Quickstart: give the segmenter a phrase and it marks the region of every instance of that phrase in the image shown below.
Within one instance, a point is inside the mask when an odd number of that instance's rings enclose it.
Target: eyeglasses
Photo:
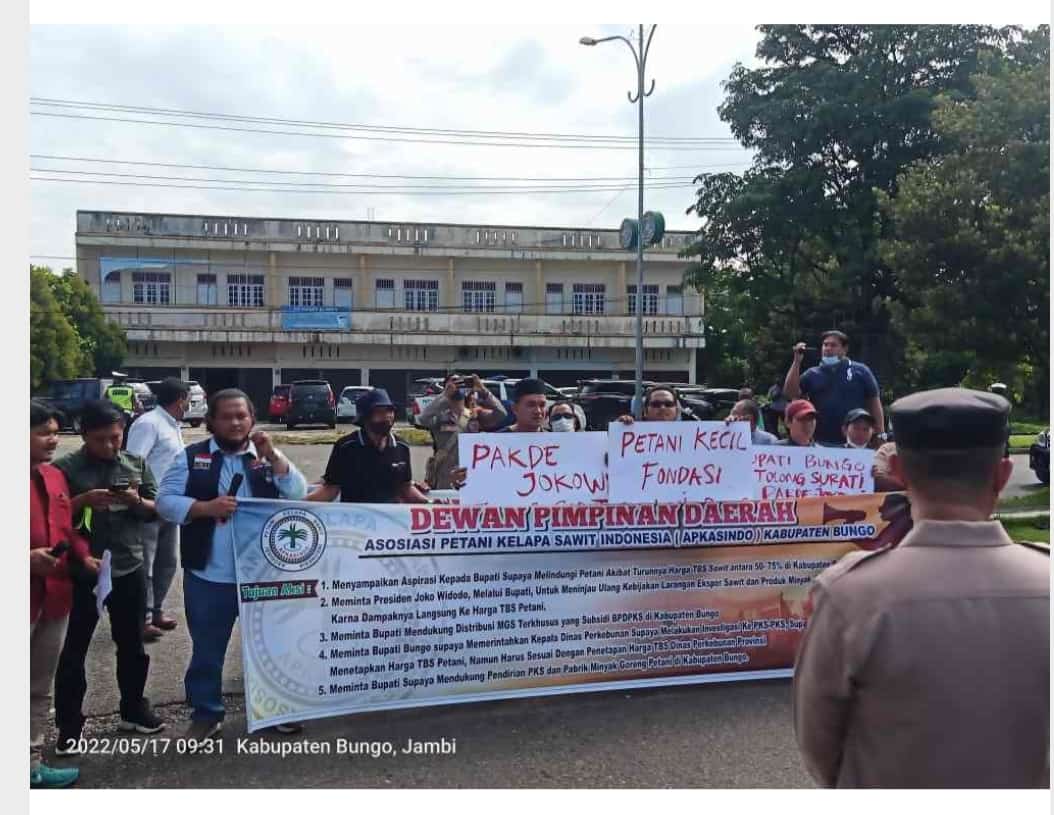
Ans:
[[[672,401],[651,401],[648,403],[648,407],[657,408],[671,408],[676,407],[676,402]]]

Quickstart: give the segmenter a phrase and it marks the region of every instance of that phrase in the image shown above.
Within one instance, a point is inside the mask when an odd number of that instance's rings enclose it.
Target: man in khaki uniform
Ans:
[[[1010,404],[998,395],[953,388],[918,393],[899,400],[891,407],[897,450],[892,467],[907,489],[915,526],[898,547],[850,554],[816,578],[813,597],[814,611],[799,651],[793,686],[796,737],[808,771],[824,787],[943,788],[1049,787],[1049,556],[1011,541],[999,523],[988,520],[1013,467],[1005,452]]]

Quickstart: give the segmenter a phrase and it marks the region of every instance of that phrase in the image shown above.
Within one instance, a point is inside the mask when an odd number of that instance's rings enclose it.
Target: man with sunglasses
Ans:
[[[677,421],[682,419],[682,412],[679,400],[675,392],[666,386],[657,386],[647,390],[643,396],[644,406],[641,421]],[[618,421],[624,424],[632,424],[634,420],[629,414],[618,417]]]

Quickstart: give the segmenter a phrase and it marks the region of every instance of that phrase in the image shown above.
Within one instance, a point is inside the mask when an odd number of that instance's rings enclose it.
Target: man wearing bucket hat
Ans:
[[[377,388],[362,395],[356,402],[356,422],[360,429],[338,440],[333,448],[320,486],[306,497],[308,501],[330,502],[339,496],[342,502],[367,503],[432,503],[430,499],[413,485],[410,447],[393,435],[396,407],[386,390]]]

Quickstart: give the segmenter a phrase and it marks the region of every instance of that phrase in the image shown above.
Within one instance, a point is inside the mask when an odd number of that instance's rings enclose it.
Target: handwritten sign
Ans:
[[[466,483],[459,493],[460,504],[487,504],[520,505],[564,503],[584,503],[608,499],[608,475],[605,463],[607,436],[600,432],[577,433],[527,433],[461,434],[459,438],[459,461],[468,471]]]
[[[749,423],[743,422],[639,422],[629,425],[614,422],[609,425],[608,435],[610,490],[610,501],[635,503],[657,501],[748,499],[753,497],[753,480],[751,470],[751,436]]]
[[[760,499],[792,497],[865,494],[874,492],[873,467],[874,451],[867,450],[813,447],[784,447],[760,446],[753,449],[753,471],[756,487],[754,497]]]

